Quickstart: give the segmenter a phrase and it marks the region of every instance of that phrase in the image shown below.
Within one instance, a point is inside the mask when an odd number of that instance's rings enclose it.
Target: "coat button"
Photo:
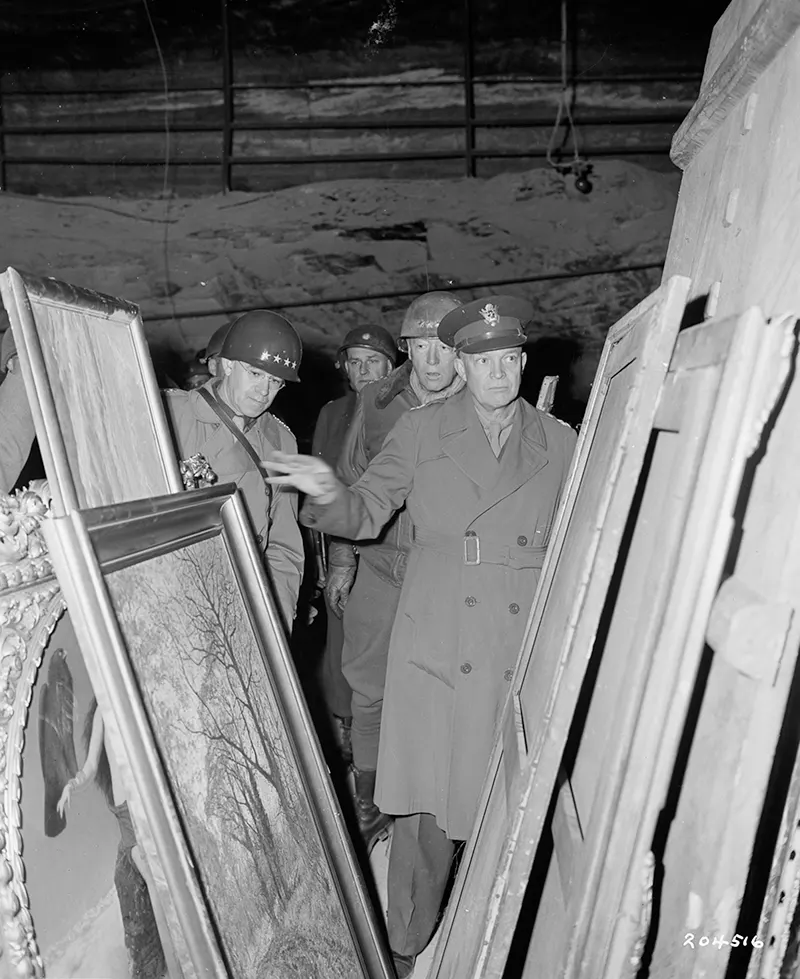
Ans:
[[[471,664],[467,663],[463,663],[460,668],[461,672],[464,674],[468,674],[471,672],[472,668]]]
[[[468,596],[465,600],[465,604],[470,607],[474,607],[477,603],[477,599],[472,596]]]
[[[517,539],[518,546],[523,547],[527,546],[528,542],[527,538],[521,534]]]
[[[513,678],[514,672],[512,669],[507,669],[503,675],[505,680],[510,682]]]
[[[508,606],[510,614],[517,614],[520,610],[519,604],[513,603]]]

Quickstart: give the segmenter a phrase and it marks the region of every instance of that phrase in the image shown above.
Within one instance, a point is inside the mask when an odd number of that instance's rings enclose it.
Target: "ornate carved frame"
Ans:
[[[21,766],[27,720],[35,680],[49,639],[66,606],[54,574],[39,527],[40,520],[49,513],[50,497],[46,483],[39,483],[11,496],[0,496],[0,972],[17,977],[44,977],[44,967],[36,941],[25,881],[20,812]]]

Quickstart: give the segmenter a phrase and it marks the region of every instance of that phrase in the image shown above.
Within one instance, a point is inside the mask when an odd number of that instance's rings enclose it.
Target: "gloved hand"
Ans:
[[[325,595],[328,606],[337,617],[341,618],[354,582],[357,568],[357,558],[353,545],[345,541],[331,540],[328,556],[328,570],[325,585]]]

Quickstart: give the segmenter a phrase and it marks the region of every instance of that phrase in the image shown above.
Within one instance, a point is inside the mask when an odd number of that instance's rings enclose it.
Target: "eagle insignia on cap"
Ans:
[[[488,303],[478,311],[486,323],[491,327],[496,326],[499,322],[499,315],[497,307],[494,304]]]

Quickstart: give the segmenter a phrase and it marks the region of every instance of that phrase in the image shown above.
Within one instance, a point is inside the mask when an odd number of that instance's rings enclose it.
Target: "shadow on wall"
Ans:
[[[349,389],[344,375],[335,367],[334,358],[331,354],[305,346],[303,353],[299,384],[286,384],[277,397],[271,409],[275,415],[285,422],[295,435],[301,452],[310,452],[315,424],[321,408],[329,401],[343,396]]]

